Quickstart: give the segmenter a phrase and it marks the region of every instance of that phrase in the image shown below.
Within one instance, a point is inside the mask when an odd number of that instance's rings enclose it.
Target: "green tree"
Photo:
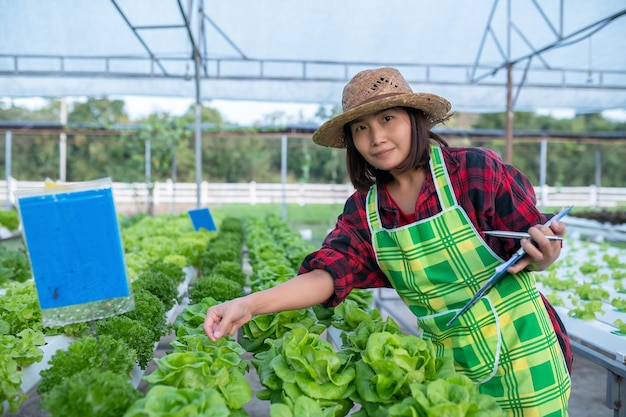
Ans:
[[[204,177],[213,182],[248,182],[252,181],[263,182],[275,182],[279,181],[280,163],[276,164],[276,156],[280,161],[280,140],[276,138],[264,139],[266,138],[239,136],[241,137],[226,137],[212,136],[206,138],[203,142],[202,165]]]
[[[146,180],[145,175],[145,143],[141,135],[136,132],[120,132],[118,136],[109,137],[104,144],[107,148],[102,151],[106,154],[109,161],[117,161],[114,163],[109,163],[103,166],[104,170],[101,176],[111,178],[117,182],[143,182]]]
[[[74,122],[93,123],[105,126],[110,126],[114,124],[129,123],[129,118],[125,108],[125,102],[122,100],[111,100],[107,98],[96,98],[90,97],[84,102],[74,103],[68,113],[68,122]]]
[[[154,181],[177,177],[178,164],[176,159],[178,148],[181,143],[186,143],[191,134],[191,130],[184,126],[182,118],[173,118],[169,114],[156,112],[152,114],[146,119],[142,121],[142,127],[138,133],[138,138],[144,145],[144,155],[149,148],[150,151],[148,163],[150,168],[150,178],[146,178],[150,187],[149,191],[152,195],[153,189],[151,186]]]
[[[208,123],[210,124],[214,124],[218,126],[223,124],[223,120],[222,116],[219,111],[211,107],[201,106],[201,122],[204,124]],[[195,104],[192,104],[187,110],[181,117],[177,118],[177,123],[188,126],[195,125]]]
[[[615,122],[606,118],[600,113],[579,114],[572,118],[555,118],[550,116],[537,114],[533,112],[515,112],[513,119],[514,129],[533,131],[567,132],[576,133],[610,131],[621,131],[626,130],[626,122]],[[491,129],[505,129],[505,113],[486,113],[480,115],[476,123],[472,124],[472,128]]]
[[[18,106],[11,102],[4,102],[0,101],[0,120],[19,121],[34,121],[59,122],[60,118],[60,100],[52,99],[47,99],[46,103],[43,107],[35,109],[31,109],[22,106]]]
[[[322,122],[327,120],[342,113],[342,107],[338,105],[320,105],[315,115]]]
[[[176,117],[166,113],[157,113],[133,122],[144,127],[120,127],[117,132],[103,129],[87,131],[74,128],[67,132],[67,181],[83,181],[107,176],[118,182],[145,182],[145,142],[149,139],[151,147],[151,181],[164,181],[171,178],[179,182],[195,182],[195,106],[191,105],[184,115]],[[257,135],[261,127],[240,128],[238,133],[229,132],[219,133],[225,125],[218,110],[203,105],[202,178],[214,182],[279,182],[281,171],[281,147],[280,134],[270,138],[265,135]],[[597,182],[596,155],[601,156],[601,186],[624,186],[622,162],[626,157],[626,140],[589,144],[574,140],[566,143],[548,142],[547,183],[551,185],[586,186]],[[308,138],[288,138],[287,174],[289,182],[348,183],[345,165],[345,150],[317,146]],[[13,130],[12,176],[24,180],[41,180],[47,177],[55,179],[59,169],[59,136],[46,132],[26,134]],[[607,131],[626,131],[626,122],[616,122],[605,118],[600,114],[580,114],[568,119],[560,119],[528,112],[516,112],[513,127],[518,130],[577,133]],[[70,105],[69,122],[98,124],[108,127],[128,121],[123,100],[93,99]],[[51,99],[40,109],[25,108],[6,101],[0,103],[0,120],[32,120],[58,122],[61,102]],[[514,141],[513,164],[525,172],[534,184],[539,183],[540,147],[538,143]],[[504,129],[504,113],[474,115],[468,113],[463,126],[487,129]],[[459,141],[464,145],[485,146],[503,155],[505,143],[503,138]],[[341,112],[340,106],[320,106],[315,115],[317,124]],[[0,154],[4,154],[4,141],[0,141]],[[0,170],[4,171],[5,161],[0,158]],[[300,114],[300,123],[306,123],[304,117]]]
[[[47,178],[56,179],[59,171],[58,144],[58,137],[52,137],[48,135],[14,135],[12,142],[12,171],[11,175],[15,178],[22,180],[30,180],[41,181]],[[1,155],[5,156],[4,149],[4,141],[0,141],[1,145]],[[2,162],[2,172],[4,172],[4,158],[1,158]]]

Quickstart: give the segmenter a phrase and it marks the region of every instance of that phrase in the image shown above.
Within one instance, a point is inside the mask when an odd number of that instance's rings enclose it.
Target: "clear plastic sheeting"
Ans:
[[[469,0],[446,2],[391,0],[384,3],[363,0],[296,2],[286,7],[284,2],[276,0],[205,1],[201,0],[91,0],[24,1],[0,0],[0,94],[7,97],[45,96],[50,97],[124,95],[161,96],[233,100],[279,101],[322,104],[339,104],[343,85],[361,69],[387,65],[399,67],[415,91],[433,92],[449,98],[455,110],[481,112],[506,110],[509,74],[515,110],[570,108],[583,112],[626,108],[626,0],[593,2],[585,0],[537,1]]]

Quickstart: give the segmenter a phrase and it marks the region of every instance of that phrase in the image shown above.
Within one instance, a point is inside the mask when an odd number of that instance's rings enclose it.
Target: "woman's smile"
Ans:
[[[394,148],[390,148],[384,150],[378,151],[373,154],[374,157],[379,158],[384,158],[388,156],[393,152]]]

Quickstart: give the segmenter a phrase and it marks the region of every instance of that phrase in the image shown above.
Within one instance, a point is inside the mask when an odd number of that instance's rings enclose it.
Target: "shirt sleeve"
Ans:
[[[467,191],[463,195],[470,199],[469,204],[473,205],[473,210],[466,210],[470,214],[480,230],[495,230],[526,231],[533,225],[545,223],[548,218],[537,209],[534,188],[526,176],[517,168],[509,164],[505,164],[495,152],[482,148],[476,148],[467,152],[465,162],[465,171],[457,177],[466,182]],[[506,258],[518,249],[520,242],[513,239],[505,239],[490,237],[485,237],[488,244],[501,256]]]
[[[511,165],[503,163],[498,157],[494,163],[501,178],[501,187],[498,188],[496,195],[496,208],[498,211],[498,218],[502,225],[495,225],[499,228],[508,228],[505,230],[520,231],[525,231],[532,226],[545,223],[548,219],[536,207],[537,202],[533,186],[525,175],[515,167]]]
[[[300,274],[317,269],[321,269],[330,273],[334,280],[335,290],[333,296],[322,305],[327,307],[335,306],[345,299],[353,288],[365,288],[386,287],[390,286],[389,281],[379,268],[371,241],[371,234],[368,227],[365,214],[365,195],[357,192],[346,201],[343,213],[339,216],[335,227],[326,237],[320,249],[306,256],[299,270]]]

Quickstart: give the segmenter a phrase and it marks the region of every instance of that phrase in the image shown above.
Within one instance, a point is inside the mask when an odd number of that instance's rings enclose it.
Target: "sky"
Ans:
[[[280,122],[296,122],[313,119],[315,114],[319,108],[319,104],[309,104],[291,103],[240,101],[214,100],[203,103],[207,106],[217,109],[225,121],[243,126],[251,125],[263,121],[266,115],[276,112],[284,112],[286,118]],[[194,99],[162,97],[130,96],[111,96],[110,99],[121,99],[125,101],[125,108],[132,121],[156,112],[166,112],[174,116],[182,115],[194,103]],[[47,102],[42,98],[17,98],[9,99],[5,98],[1,101],[7,103],[12,101],[14,105],[35,109],[44,106]]]
[[[267,114],[281,111],[285,113],[286,121],[296,122],[305,119],[312,119],[319,108],[319,104],[310,104],[275,102],[213,100],[205,104],[220,111],[225,121],[241,125],[252,125],[256,122],[262,121]],[[177,98],[166,98],[131,96],[118,97],[125,100],[127,110],[131,119],[137,119],[156,111],[166,111],[173,115],[182,115],[193,103],[193,99]],[[550,115],[556,118],[571,118],[575,116],[575,110],[565,108],[561,109],[538,109],[537,114]],[[621,121],[626,121],[626,109],[617,109],[603,112],[604,117]]]
[[[264,116],[276,112],[284,112],[287,120],[295,122],[305,119],[312,119],[319,108],[318,104],[279,103],[271,102],[236,101],[220,100],[213,100],[204,104],[209,107],[216,108],[220,113],[225,121],[241,125],[250,125],[263,120]],[[165,98],[130,96],[118,97],[125,101],[127,110],[131,119],[136,119],[157,111],[166,111],[173,115],[182,115],[195,101],[191,99],[177,98]]]
[[[286,123],[296,123],[303,120],[311,120],[319,108],[319,104],[306,104],[296,103],[213,100],[204,104],[219,111],[225,121],[243,126],[253,125],[258,122],[262,122],[269,113],[283,112],[285,117],[279,121]],[[180,98],[133,96],[112,96],[111,99],[121,99],[125,101],[127,111],[131,119],[135,120],[155,112],[167,112],[174,116],[182,115],[193,103],[193,99]],[[538,109],[537,114],[550,115],[556,118],[571,118],[576,114],[572,109]],[[13,104],[35,109],[44,105],[46,100],[40,98],[13,98]],[[613,120],[626,121],[626,109],[617,109],[603,112],[604,116]]]

